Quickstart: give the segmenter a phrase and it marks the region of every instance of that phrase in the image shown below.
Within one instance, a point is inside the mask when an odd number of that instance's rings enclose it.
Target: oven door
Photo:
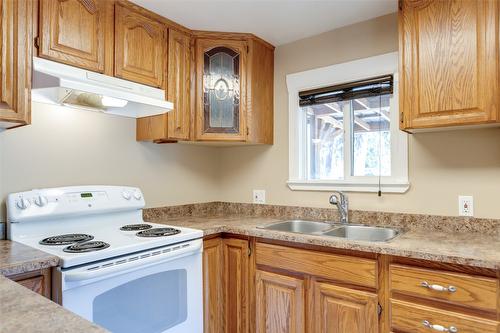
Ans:
[[[169,246],[105,261],[56,272],[58,276],[55,280],[59,285],[57,299],[64,307],[93,322],[115,333],[153,333],[160,332],[177,333],[184,332],[201,333],[203,329],[202,260],[202,241],[198,240]]]

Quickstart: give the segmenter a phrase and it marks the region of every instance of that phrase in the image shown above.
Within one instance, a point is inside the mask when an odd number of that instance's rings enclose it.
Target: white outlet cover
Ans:
[[[253,203],[260,204],[265,204],[266,200],[266,191],[264,190],[253,190]]]
[[[465,196],[461,195],[460,197],[459,195],[459,216],[474,216],[473,203],[473,197],[471,196]]]

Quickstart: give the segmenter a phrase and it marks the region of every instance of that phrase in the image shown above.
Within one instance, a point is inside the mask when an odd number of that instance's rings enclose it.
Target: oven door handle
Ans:
[[[129,257],[125,259],[116,259],[115,264],[114,265],[91,270],[87,268],[80,268],[73,271],[65,271],[63,274],[65,281],[69,282],[82,281],[96,278],[104,276],[109,277],[119,274],[121,274],[151,266],[152,265],[163,263],[202,252],[202,244],[201,240],[190,243],[190,246],[169,252],[150,256],[146,258],[140,258],[140,253],[135,257]],[[128,260],[125,262],[121,263],[122,260]],[[138,257],[138,259],[132,259]],[[104,266],[107,263],[103,263]]]

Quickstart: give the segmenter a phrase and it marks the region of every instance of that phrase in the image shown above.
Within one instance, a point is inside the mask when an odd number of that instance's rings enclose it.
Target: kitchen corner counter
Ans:
[[[60,258],[19,243],[0,239],[0,332],[41,332],[62,332],[74,333],[83,332],[109,332],[65,309],[59,305],[19,284],[10,280],[6,276],[19,274],[57,266]]]
[[[167,218],[152,218],[150,222],[179,226],[190,227],[203,230],[205,236],[221,233],[228,233],[277,240],[322,246],[349,250],[382,254],[418,259],[479,267],[496,270],[500,269],[500,237],[496,235],[490,235],[476,232],[474,233],[413,230],[408,231],[388,242],[368,242],[347,240],[328,236],[300,234],[262,229],[258,227],[282,220],[268,217],[201,217]]]
[[[59,261],[58,257],[46,253],[19,243],[7,240],[0,240],[0,275],[8,276],[57,266]]]
[[[109,332],[67,310],[55,303],[28,289],[0,275],[0,332],[47,332],[70,333]]]

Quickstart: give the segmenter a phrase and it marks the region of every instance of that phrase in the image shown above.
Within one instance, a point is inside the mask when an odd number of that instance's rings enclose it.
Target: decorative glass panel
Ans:
[[[240,84],[240,77],[239,73],[240,65],[240,54],[231,49],[224,47],[217,47],[204,52],[204,70],[203,87],[204,109],[204,131],[208,133],[239,133]]]

